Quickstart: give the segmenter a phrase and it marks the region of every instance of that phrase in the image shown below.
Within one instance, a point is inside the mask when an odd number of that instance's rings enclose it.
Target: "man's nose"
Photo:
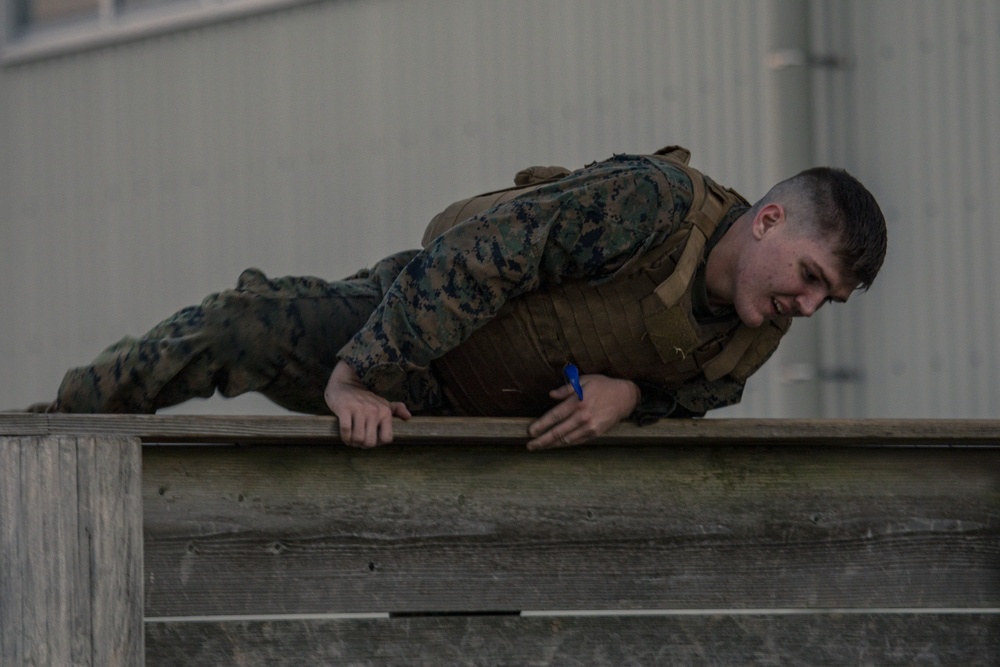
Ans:
[[[799,296],[798,301],[798,309],[801,314],[806,317],[812,316],[823,304],[826,298],[821,290],[811,290]]]

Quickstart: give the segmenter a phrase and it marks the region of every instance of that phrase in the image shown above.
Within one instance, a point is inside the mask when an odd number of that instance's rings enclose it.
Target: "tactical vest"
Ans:
[[[647,158],[666,161],[683,170],[691,180],[693,191],[691,206],[681,226],[672,235],[623,267],[609,281],[593,284],[585,280],[572,280],[509,300],[492,320],[433,364],[442,382],[442,389],[456,410],[467,415],[528,416],[540,414],[553,404],[547,393],[565,382],[561,371],[567,362],[574,362],[583,374],[602,374],[674,389],[699,377],[712,382],[728,375],[742,383],[769,357],[790,325],[790,318],[781,318],[751,329],[735,318],[707,324],[696,321],[692,313],[692,280],[704,257],[705,246],[716,227],[734,205],[750,205],[734,191],[722,187],[687,165],[691,153],[672,145]],[[456,202],[432,220],[423,237],[424,246],[445,230],[482,211],[570,174],[562,167],[535,168],[519,172],[514,187]]]

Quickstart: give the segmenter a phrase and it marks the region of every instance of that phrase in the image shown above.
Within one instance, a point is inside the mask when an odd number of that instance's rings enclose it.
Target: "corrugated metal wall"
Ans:
[[[769,178],[754,167],[763,125],[760,4],[721,0],[676,2],[385,0],[328,2],[10,68],[0,71],[3,228],[3,306],[0,405],[12,407],[51,397],[65,367],[80,364],[125,333],[139,333],[170,312],[234,283],[241,269],[255,264],[270,274],[308,273],[337,278],[393,250],[416,245],[426,220],[450,200],[509,183],[514,172],[530,163],[578,165],[619,152],[652,150],[667,143],[682,142],[694,150],[696,164],[754,198]],[[239,403],[210,407],[228,412],[242,409]]]
[[[843,318],[823,313],[825,368],[859,368],[865,375],[862,383],[829,384],[824,407],[828,413],[849,416],[950,417],[996,417],[1000,411],[1000,358],[995,345],[1000,326],[1000,305],[996,295],[1000,265],[1000,233],[997,229],[1000,192],[1000,4],[992,0],[970,0],[962,2],[867,0],[818,2],[813,18],[817,51],[848,54],[855,61],[849,70],[816,73],[818,157],[864,173],[890,220],[890,246],[885,268],[869,294],[846,306]]]
[[[270,274],[344,275],[391,251],[417,244],[425,221],[450,200],[508,183],[516,169],[538,163],[574,166],[623,151],[647,151],[675,141],[693,148],[695,164],[754,199],[776,177],[768,151],[777,101],[766,97],[774,74],[764,66],[765,51],[774,45],[772,1],[531,0],[334,0],[0,70],[0,299],[0,408],[50,398],[66,366],[84,363],[120,335],[140,333],[168,313],[233,284],[241,269],[255,264]],[[898,414],[891,394],[919,389],[921,397],[903,402],[939,414],[981,414],[996,403],[996,362],[988,346],[998,321],[988,269],[998,245],[985,214],[995,209],[996,101],[996,3],[840,2],[813,0],[813,32],[820,49],[844,47],[858,59],[854,70],[814,74],[819,151],[870,182],[896,224],[889,264],[874,293],[824,315],[819,327],[835,336],[825,352],[824,365],[869,364],[867,385],[828,385],[825,403],[830,414]],[[780,358],[752,381],[745,404],[728,414],[782,416],[794,386],[779,383]],[[266,410],[257,400],[185,406],[184,411]],[[961,335],[961,353],[949,343]]]

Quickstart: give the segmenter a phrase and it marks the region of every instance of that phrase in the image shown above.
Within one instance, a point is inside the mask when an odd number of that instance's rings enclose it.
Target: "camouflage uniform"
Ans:
[[[403,400],[414,413],[448,412],[432,363],[491,319],[508,299],[573,278],[601,282],[671,234],[680,226],[692,200],[691,181],[684,172],[639,156],[615,156],[477,215],[439,236],[422,251],[409,251],[390,256],[371,269],[334,283],[308,277],[270,280],[254,268],[242,273],[237,288],[210,296],[200,305],[182,310],[139,339],[127,338],[104,351],[92,365],[68,372],[59,391],[57,409],[75,412],[149,412],[196,396],[209,397],[217,388],[225,397],[258,390],[280,405],[304,413],[329,414],[322,392],[338,357],[350,365],[369,389],[391,400]],[[694,414],[739,400],[743,384],[728,378],[711,383],[701,380],[670,394],[645,385],[637,418]],[[737,319],[734,311],[710,312],[701,274],[695,286],[696,317]],[[710,248],[745,208],[731,210],[709,244]],[[670,189],[663,189],[664,173]]]
[[[261,392],[280,405],[303,413],[329,414],[322,393],[335,363],[338,349],[364,324],[398,271],[417,251],[408,251],[387,257],[370,270],[364,270],[342,281],[330,282],[311,277],[289,277],[269,280],[256,268],[241,273],[236,288],[208,296],[201,304],[183,309],[138,338],[127,337],[103,351],[90,365],[68,371],[58,393],[56,410],[72,412],[149,413],[194,397],[209,397],[217,390],[228,398],[249,391]]]

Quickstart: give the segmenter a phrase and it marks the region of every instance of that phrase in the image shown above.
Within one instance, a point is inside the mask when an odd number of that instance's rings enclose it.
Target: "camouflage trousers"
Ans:
[[[157,325],[140,338],[126,337],[105,350],[89,365],[67,371],[53,409],[60,412],[101,413],[148,413],[197,397],[209,397],[217,391],[228,398],[250,391],[260,392],[285,409],[312,414],[330,414],[322,395],[340,349],[366,322],[395,277],[417,251],[406,251],[383,259],[370,270],[363,270],[346,279],[330,282],[311,277],[268,278],[256,268],[242,272],[236,288],[208,296],[201,304],[183,309]],[[409,393],[416,411],[432,410],[441,395],[430,372],[410,379]]]

